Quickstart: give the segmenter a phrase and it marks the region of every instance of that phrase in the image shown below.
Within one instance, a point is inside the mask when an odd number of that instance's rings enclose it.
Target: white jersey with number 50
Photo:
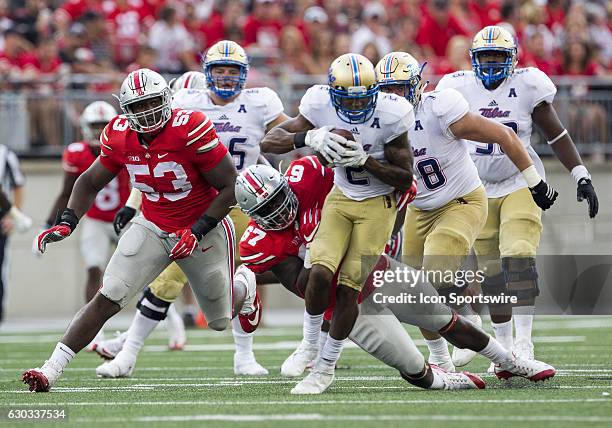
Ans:
[[[418,185],[417,195],[412,205],[423,210],[433,210],[443,206],[452,200],[463,196],[473,191],[482,184],[476,168],[470,156],[468,143],[464,140],[455,138],[449,128],[454,123],[466,115],[469,111],[469,106],[464,97],[454,89],[445,89],[425,93],[415,113],[416,121],[414,127],[410,132],[410,139],[414,156],[414,169]]]
[[[379,93],[376,108],[371,118],[364,123],[350,124],[343,121],[339,118],[331,102],[328,85],[315,85],[307,90],[300,103],[299,113],[317,128],[325,126],[331,126],[348,130],[354,135],[355,141],[361,144],[366,152],[373,158],[382,163],[387,163],[384,154],[384,146],[400,135],[410,130],[414,125],[414,114],[412,106],[405,98],[391,94]],[[394,188],[378,179],[362,168],[342,167],[334,167],[334,184],[349,198],[359,201],[391,193]]]
[[[213,121],[217,134],[232,156],[238,172],[251,165],[256,164],[260,153],[260,143],[265,134],[267,125],[278,117],[283,111],[283,105],[277,94],[267,87],[244,89],[234,100],[223,106],[214,104],[208,90],[188,89],[181,89],[174,94],[172,107],[190,110],[202,111]]]
[[[544,178],[545,174],[543,164],[531,146],[532,122],[531,114],[536,106],[543,102],[552,103],[557,89],[547,75],[535,67],[516,69],[497,89],[487,90],[472,71],[462,71],[444,76],[436,88],[453,88],[460,92],[468,102],[472,112],[497,121],[511,128],[520,138],[532,159],[540,175]],[[501,197],[528,186],[516,167],[497,145],[472,142],[471,153],[489,198]]]

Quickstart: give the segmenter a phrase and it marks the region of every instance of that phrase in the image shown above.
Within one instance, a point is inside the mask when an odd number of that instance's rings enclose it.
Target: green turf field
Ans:
[[[295,381],[282,378],[278,374],[280,365],[301,339],[301,328],[260,329],[255,341],[257,359],[270,370],[271,376],[256,378],[233,377],[231,335],[200,330],[190,331],[187,350],[175,352],[166,351],[165,331],[155,332],[141,356],[132,378],[117,380],[96,379],[94,369],[101,362],[95,355],[83,353],[76,358],[51,393],[31,394],[20,381],[20,374],[25,369],[39,365],[49,354],[57,340],[57,334],[0,334],[0,405],[6,415],[6,408],[46,408],[63,405],[68,411],[68,423],[46,423],[41,426],[125,426],[288,427],[314,426],[323,427],[494,426],[498,427],[515,426],[553,427],[600,426],[612,427],[612,358],[612,317],[583,317],[569,318],[551,317],[537,320],[535,326],[536,356],[557,367],[557,376],[546,383],[532,384],[523,380],[504,382],[483,373],[489,364],[480,356],[468,366],[469,370],[484,377],[488,388],[480,391],[423,391],[406,384],[396,373],[360,350],[352,347],[344,350],[340,363],[351,367],[337,371],[336,381],[324,395],[304,398],[288,394]],[[29,424],[10,422],[4,419],[0,426],[25,426]],[[412,337],[421,338],[410,328]]]

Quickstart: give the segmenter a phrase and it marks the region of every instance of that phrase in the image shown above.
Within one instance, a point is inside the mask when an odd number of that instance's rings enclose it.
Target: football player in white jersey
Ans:
[[[487,219],[487,197],[476,168],[471,158],[466,140],[493,142],[501,146],[516,169],[528,175],[533,163],[519,138],[505,126],[470,112],[467,102],[460,93],[452,89],[446,89],[423,93],[426,84],[421,75],[423,68],[412,55],[404,52],[392,52],[381,59],[376,68],[378,84],[382,92],[388,92],[404,97],[415,107],[415,126],[410,132],[418,187],[417,196],[407,211],[404,228],[403,258],[409,265],[429,271],[455,272],[462,266]],[[454,370],[446,342],[438,333],[422,331],[431,353],[429,361],[448,370]],[[556,193],[540,178],[533,199],[544,209],[550,207],[555,200],[545,195]],[[463,293],[464,289],[456,286],[453,282],[443,281],[441,275],[432,282],[440,294]],[[457,309],[460,314],[468,316],[478,323],[481,319],[471,311],[469,304]],[[476,354],[468,349],[467,358],[471,359]]]
[[[204,57],[204,74],[196,72],[188,72],[175,81],[173,87],[177,89],[173,96],[172,107],[188,110],[202,111],[210,118],[221,141],[228,148],[238,171],[257,163],[260,157],[260,142],[267,131],[288,119],[284,112],[282,102],[274,91],[266,87],[244,89],[249,66],[247,56],[243,48],[235,42],[223,40],[211,46]],[[255,288],[249,282],[239,280],[241,271],[237,271],[234,281],[236,285],[245,284],[243,297],[246,302],[242,307],[240,312],[232,321],[232,327],[237,350],[234,356],[234,372],[238,375],[265,375],[269,372],[257,362],[248,344],[253,340],[253,333],[260,320],[261,304]],[[150,286],[151,298],[169,305],[176,299],[186,282],[186,276],[174,262]],[[233,208],[229,214],[232,219],[238,236],[242,236],[248,223],[248,217],[238,208]],[[124,374],[126,370],[116,370],[112,365],[106,364],[99,367],[98,374],[111,377],[116,373]],[[121,225],[127,224],[131,217],[121,218]],[[202,77],[205,78],[207,88],[202,88]],[[133,206],[130,212],[131,216],[139,206]],[[144,337],[140,337],[139,343],[144,342]],[[122,346],[118,339],[114,344]],[[239,352],[247,348],[249,352]],[[134,323],[139,322],[136,316]]]
[[[472,145],[472,156],[487,192],[489,212],[486,224],[475,244],[475,249],[481,263],[486,266],[487,277],[482,290],[495,296],[503,292],[515,294],[519,301],[515,307],[490,307],[494,330],[498,339],[507,348],[513,347],[511,314],[513,314],[516,332],[513,350],[523,357],[534,358],[531,332],[535,298],[539,294],[535,258],[542,228],[541,211],[529,195],[537,188],[535,171],[540,178],[545,175],[542,163],[530,144],[533,125],[539,127],[556,155],[571,174],[577,185],[577,201],[587,200],[590,218],[596,217],[598,209],[598,200],[588,171],[584,165],[570,137],[559,120],[552,104],[556,91],[555,86],[547,76],[537,68],[517,68],[517,46],[510,32],[499,26],[489,26],[478,32],[474,38],[470,52],[473,69],[445,75],[437,88],[453,88],[460,92],[468,102],[472,112],[497,121],[513,130],[519,137],[535,164],[533,178],[521,174],[498,145],[493,143]]]
[[[404,98],[389,94],[379,94],[374,68],[370,61],[361,55],[351,53],[342,55],[333,61],[330,67],[328,85],[316,85],[308,89],[301,101],[298,115],[270,131],[262,142],[262,150],[281,153],[308,145],[335,167],[334,188],[326,198],[319,230],[310,247],[311,272],[306,290],[306,309],[304,313],[304,338],[300,346],[283,364],[283,368],[291,366],[291,373],[302,373],[306,367],[317,355],[319,334],[334,272],[339,272],[335,309],[328,337],[311,373],[293,388],[292,394],[321,394],[334,380],[334,367],[342,348],[342,344],[352,329],[358,313],[357,298],[366,278],[363,274],[370,271],[390,236],[397,212],[395,191],[406,192],[412,185],[412,152],[409,146],[407,132],[414,124],[413,108]],[[347,129],[352,133],[356,141],[350,141],[330,131],[334,127]]]

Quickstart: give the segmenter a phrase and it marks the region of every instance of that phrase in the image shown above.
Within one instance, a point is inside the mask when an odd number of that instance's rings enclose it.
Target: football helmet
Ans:
[[[216,43],[208,49],[203,61],[203,67],[208,87],[216,94],[220,97],[225,99],[230,98],[241,92],[245,85],[249,66],[247,55],[243,48],[237,43],[233,41],[224,40]],[[215,65],[237,66],[240,72],[239,76],[213,76],[212,69]],[[233,83],[233,87],[228,88],[223,86]]]
[[[517,62],[517,46],[514,38],[508,30],[500,26],[487,26],[478,32],[473,40],[470,54],[473,70],[477,78],[481,80],[486,88],[490,88],[494,84],[505,79],[513,72]],[[503,60],[494,62],[484,62],[480,59],[485,55],[498,54],[500,53],[504,56]]]
[[[333,61],[329,69],[328,78],[329,91],[332,104],[341,120],[352,124],[365,122],[371,118],[374,113],[376,106],[379,89],[376,79],[375,69],[371,62],[364,56],[352,53],[348,53],[340,56]]]
[[[420,101],[421,96],[428,82],[422,80],[422,72],[426,64],[426,62],[421,65],[418,62],[413,56],[405,52],[391,52],[383,57],[376,66],[376,74],[379,87],[384,92],[385,87],[398,85],[403,87],[403,95],[415,108]]]
[[[236,199],[242,211],[246,214],[265,230],[281,230],[286,228],[294,222],[297,214],[298,204],[297,198],[289,186],[287,180],[279,171],[268,165],[259,164],[249,166],[238,176],[235,186],[235,193]]]
[[[95,101],[86,106],[79,119],[81,131],[83,138],[91,145],[99,145],[99,135],[94,135],[98,132],[94,132],[93,127],[100,128],[109,123],[118,113],[112,105],[104,101]]]
[[[135,131],[141,133],[148,133],[153,132],[163,127],[170,118],[172,113],[171,104],[172,96],[171,91],[165,79],[158,73],[149,69],[143,68],[131,72],[122,83],[119,95],[114,95],[119,101],[121,109],[128,121],[130,128]],[[135,109],[136,105],[152,99],[158,99],[159,101],[156,106],[149,102],[151,106],[145,109],[139,110]]]
[[[190,71],[183,74],[178,78],[173,78],[169,83],[172,93],[176,92],[180,89],[196,89],[203,90],[207,88],[206,76],[201,72],[194,71]]]

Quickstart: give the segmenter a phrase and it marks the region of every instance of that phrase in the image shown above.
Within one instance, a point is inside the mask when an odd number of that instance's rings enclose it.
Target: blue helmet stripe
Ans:
[[[386,68],[386,73],[389,74],[392,72],[391,68],[393,57],[391,54],[387,59]]]
[[[229,42],[225,42],[224,45],[225,46],[224,51],[224,56],[229,56],[230,49]]]
[[[360,80],[359,67],[356,59],[354,56],[350,56],[350,60],[352,68],[353,74],[353,85],[356,86],[360,86]]]

